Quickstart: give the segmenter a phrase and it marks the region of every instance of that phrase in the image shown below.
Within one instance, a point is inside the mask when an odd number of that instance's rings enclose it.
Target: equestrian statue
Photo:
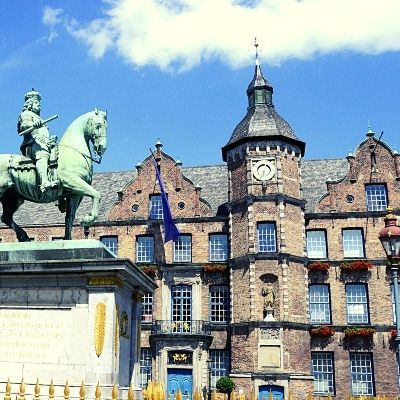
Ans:
[[[23,109],[18,118],[17,129],[19,135],[23,136],[23,141],[20,148],[23,155],[11,154],[0,154],[0,199],[3,209],[1,221],[14,230],[19,241],[30,241],[29,235],[12,219],[14,214],[25,200],[37,203],[47,203],[58,201],[59,210],[66,212],[64,239],[71,240],[71,233],[76,212],[84,196],[92,198],[92,206],[90,212],[82,218],[81,225],[90,226],[98,216],[101,194],[91,186],[93,171],[93,162],[100,163],[107,146],[106,138],[107,120],[107,113],[97,109],[82,115],[72,122],[58,144],[56,136],[50,137],[48,128],[46,124],[59,116],[56,115],[44,120],[40,116],[40,93],[33,89],[26,94]],[[93,145],[93,150],[97,157],[93,158],[90,143]]]

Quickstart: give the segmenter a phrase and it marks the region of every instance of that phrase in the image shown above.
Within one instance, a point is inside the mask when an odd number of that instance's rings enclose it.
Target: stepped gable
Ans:
[[[155,159],[158,166],[171,209],[172,214],[174,218],[183,218],[205,216],[213,216],[214,214],[210,203],[202,197],[202,189],[199,185],[195,184],[187,177],[182,172],[180,161],[176,161],[170,156],[161,150],[162,146],[160,142],[156,146]],[[154,195],[159,195],[161,191],[156,178],[154,162],[153,156],[149,156],[141,164],[137,166],[137,174],[136,179],[131,182],[123,189],[123,193],[118,202],[113,205],[107,214],[107,220],[147,220],[149,213],[149,199]],[[198,178],[201,178],[201,173],[194,171]]]
[[[369,129],[366,135],[366,139],[359,144],[355,151],[354,155],[350,153],[346,158],[347,168],[346,173],[337,179],[333,177],[327,182],[325,194],[317,204],[316,211],[321,212],[360,212],[365,211],[366,206],[365,199],[365,191],[366,185],[385,183],[387,192],[391,194],[393,200],[399,192],[398,182],[400,179],[400,154],[394,151],[384,142],[376,138],[373,131]]]

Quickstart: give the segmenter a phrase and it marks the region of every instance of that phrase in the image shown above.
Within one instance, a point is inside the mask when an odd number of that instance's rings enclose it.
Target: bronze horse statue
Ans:
[[[65,232],[64,239],[71,239],[71,232],[76,212],[84,196],[92,198],[92,204],[90,212],[82,218],[81,224],[88,226],[94,222],[98,216],[101,194],[91,186],[93,171],[93,161],[97,161],[91,156],[90,141],[93,145],[93,151],[101,158],[107,147],[106,135],[107,123],[107,113],[96,109],[77,118],[66,130],[58,146],[58,157],[55,171],[59,181],[59,187],[41,192],[34,163],[29,159],[21,155],[5,154],[0,154],[0,201],[3,207],[2,222],[15,231],[18,241],[30,241],[29,235],[12,219],[14,214],[25,200],[37,203],[48,203],[59,200],[59,204],[65,204]]]

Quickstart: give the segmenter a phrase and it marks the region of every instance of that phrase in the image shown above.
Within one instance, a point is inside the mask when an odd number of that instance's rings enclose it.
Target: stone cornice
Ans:
[[[244,262],[252,263],[259,260],[277,260],[281,262],[285,260],[288,262],[295,262],[301,264],[306,265],[308,261],[307,257],[298,256],[287,253],[249,253],[242,256],[235,257],[228,260],[229,266],[234,269],[237,268],[241,268]]]
[[[224,205],[230,212],[234,206],[244,204],[249,205],[258,202],[274,202],[278,205],[281,201],[285,204],[289,204],[298,206],[305,210],[306,201],[302,199],[295,198],[284,194],[270,194],[266,195],[258,195],[260,196],[252,195],[247,195],[237,200],[226,203]]]

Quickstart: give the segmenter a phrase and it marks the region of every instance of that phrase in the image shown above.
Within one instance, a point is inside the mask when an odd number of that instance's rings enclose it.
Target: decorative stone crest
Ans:
[[[261,328],[260,331],[262,340],[280,340],[280,329],[278,328]]]

